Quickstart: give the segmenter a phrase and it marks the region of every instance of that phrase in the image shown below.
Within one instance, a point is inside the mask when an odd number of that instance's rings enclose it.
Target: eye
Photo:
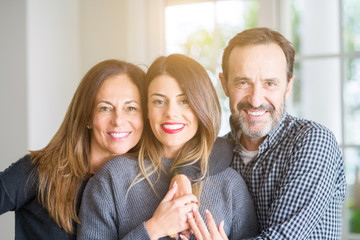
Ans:
[[[160,99],[156,99],[152,101],[153,104],[158,105],[164,105],[165,103],[165,101]]]
[[[189,104],[189,103],[188,99],[183,99],[185,100],[180,101],[180,103],[186,105],[184,104]]]
[[[247,80],[239,80],[235,82],[235,86],[239,88],[244,88],[248,87],[249,83]]]
[[[111,110],[111,108],[106,106],[102,106],[104,107],[100,107],[100,111],[105,112],[110,112]]]
[[[127,106],[127,111],[135,111],[138,109],[136,107],[130,106],[128,108]]]
[[[238,84],[242,85],[246,85],[247,83],[248,82],[243,80],[238,82],[240,83]]]
[[[267,87],[272,87],[276,86],[276,83],[273,81],[269,81],[265,83]]]

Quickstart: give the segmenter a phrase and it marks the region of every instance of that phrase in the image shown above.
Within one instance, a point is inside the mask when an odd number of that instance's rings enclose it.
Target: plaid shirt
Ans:
[[[341,215],[345,194],[346,187],[344,167],[341,152],[334,136],[328,129],[314,122],[293,117],[284,112],[282,119],[273,131],[268,135],[260,146],[258,155],[245,166],[240,156],[239,137],[242,133],[234,130],[225,136],[235,143],[232,167],[240,173],[244,178],[254,199],[261,232],[257,239],[341,239],[342,228]]]

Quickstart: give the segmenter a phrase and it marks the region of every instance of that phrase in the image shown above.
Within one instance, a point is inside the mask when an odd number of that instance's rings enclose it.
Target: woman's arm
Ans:
[[[211,153],[209,157],[209,176],[214,175],[223,171],[230,166],[233,158],[233,143],[229,140],[223,137],[218,137],[215,142]],[[180,168],[176,171],[175,175],[182,174],[186,176],[191,180],[195,180],[199,178],[201,174],[199,163],[189,166],[185,166]]]
[[[30,199],[35,197],[37,189],[35,185],[36,181],[36,176],[35,166],[31,162],[30,158],[28,155],[14,163],[4,171],[0,173],[0,214],[18,209]]]
[[[209,157],[209,175],[214,175],[223,171],[228,167],[229,167],[232,161],[233,155],[233,145],[230,140],[222,137],[218,137],[215,142],[213,149]],[[185,166],[177,170],[171,181],[170,186],[176,181],[178,185],[178,190],[174,198],[180,197],[186,194],[192,194],[191,187],[191,183],[192,185],[191,179],[197,179],[201,176],[199,164],[197,163],[189,166]]]

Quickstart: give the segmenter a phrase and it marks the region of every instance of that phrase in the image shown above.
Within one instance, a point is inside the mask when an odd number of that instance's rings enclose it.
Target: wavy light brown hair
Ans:
[[[103,82],[110,77],[117,75],[127,75],[138,88],[141,94],[143,93],[143,83],[145,72],[138,67],[129,63],[117,60],[107,60],[97,64],[89,70],[80,83],[75,93],[69,106],[63,121],[60,127],[47,146],[40,150],[34,151],[30,151],[32,161],[36,166],[38,176],[38,195],[40,203],[46,208],[50,215],[60,227],[69,233],[74,233],[74,222],[80,223],[77,213],[77,198],[79,189],[81,185],[90,175],[90,149],[91,133],[87,126],[91,120],[93,106],[96,95]],[[131,151],[137,151],[139,146],[135,146]]]
[[[145,77],[145,90],[148,95],[148,88],[153,79],[161,75],[167,75],[172,77],[178,82],[188,99],[190,106],[199,120],[199,125],[196,135],[184,145],[175,158],[170,169],[170,174],[173,174],[178,168],[189,165],[195,164],[199,164],[201,169],[201,176],[199,180],[203,179],[206,175],[208,170],[208,160],[210,153],[219,131],[220,125],[221,113],[219,101],[214,87],[205,69],[197,62],[189,57],[179,54],[174,54],[167,57],[158,57],[149,68]],[[149,178],[149,176],[162,170],[162,161],[164,154],[162,145],[156,138],[151,129],[149,120],[145,117],[144,128],[143,139],[139,153],[139,165],[141,172],[141,178],[137,178],[137,182],[146,179],[154,190],[153,185]],[[201,183],[197,183],[194,190],[195,195],[200,196],[201,188]],[[150,165],[145,165],[145,159],[150,159]],[[148,98],[146,98],[146,107],[148,102]],[[147,117],[147,107],[145,111]]]
[[[278,45],[283,51],[285,55],[287,63],[287,78],[289,82],[293,75],[293,70],[295,54],[295,51],[291,43],[283,36],[279,33],[275,31],[268,28],[251,28],[253,29],[248,29],[241,32],[234,36],[229,42],[227,46],[224,51],[222,61],[222,69],[225,80],[227,81],[228,77],[228,73],[229,57],[232,50],[236,47],[242,47],[250,45],[269,44],[273,43]]]

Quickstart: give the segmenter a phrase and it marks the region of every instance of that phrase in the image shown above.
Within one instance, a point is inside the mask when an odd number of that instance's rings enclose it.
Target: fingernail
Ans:
[[[193,217],[191,212],[187,213],[188,218],[192,219]]]
[[[220,223],[220,227],[223,228],[224,224],[224,223],[223,219]]]
[[[185,237],[181,234],[179,234],[179,237],[182,239]]]
[[[177,186],[177,182],[175,181],[172,186],[172,188],[175,188]]]
[[[205,213],[210,213],[208,209],[207,210],[206,208]]]
[[[197,210],[194,206],[192,209],[195,214],[197,211]]]

